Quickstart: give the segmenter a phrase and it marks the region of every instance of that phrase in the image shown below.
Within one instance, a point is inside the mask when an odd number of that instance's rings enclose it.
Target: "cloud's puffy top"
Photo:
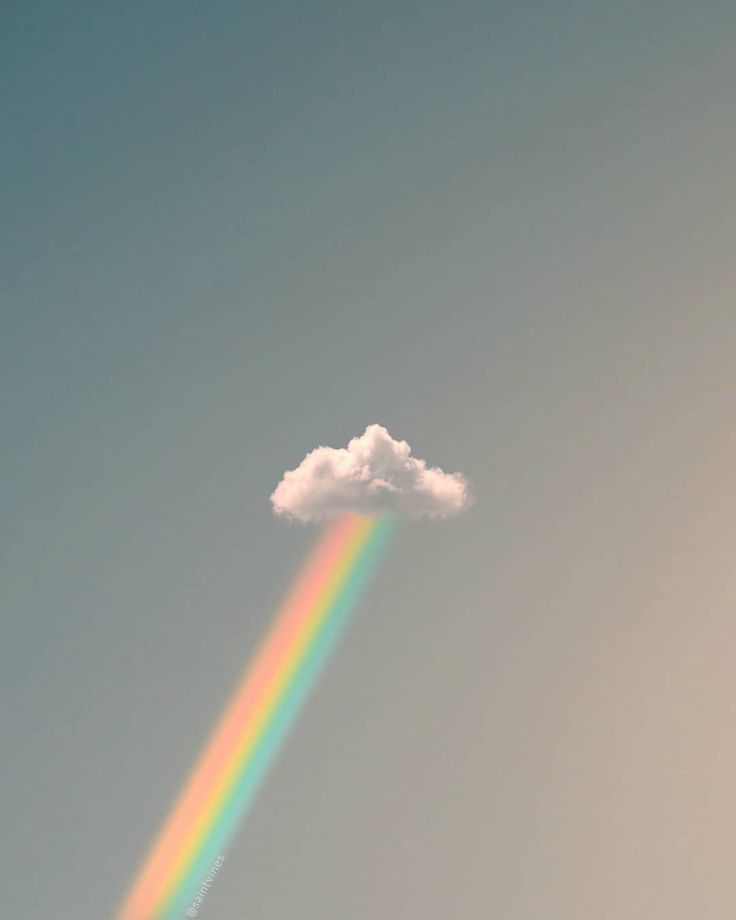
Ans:
[[[428,467],[426,461],[413,457],[408,442],[394,440],[384,427],[375,424],[367,427],[363,435],[353,438],[346,448],[319,447],[308,453],[297,468],[286,472],[271,497],[274,513],[306,522],[320,521],[346,511],[373,514],[390,511],[414,517],[445,518],[460,511],[468,503],[468,484],[460,473],[446,473],[440,469]]]

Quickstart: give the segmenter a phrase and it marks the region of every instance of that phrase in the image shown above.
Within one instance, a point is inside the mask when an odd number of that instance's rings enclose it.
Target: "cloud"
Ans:
[[[367,427],[362,435],[351,440],[346,448],[318,447],[307,454],[297,468],[286,472],[271,497],[275,514],[305,522],[317,522],[347,511],[369,514],[396,512],[412,517],[445,518],[457,513],[468,505],[468,483],[461,473],[445,473],[442,469],[428,467],[426,461],[413,457],[408,442],[394,440],[384,426],[374,424]]]

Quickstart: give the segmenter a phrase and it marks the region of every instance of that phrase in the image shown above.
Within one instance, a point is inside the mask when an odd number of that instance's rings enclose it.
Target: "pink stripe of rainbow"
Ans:
[[[250,762],[311,647],[379,525],[377,520],[349,514],[341,517],[328,527],[309,558],[288,597],[210,738],[152,848],[118,915],[118,920],[152,920],[163,917],[181,898],[182,891],[199,881],[190,877],[201,851]]]

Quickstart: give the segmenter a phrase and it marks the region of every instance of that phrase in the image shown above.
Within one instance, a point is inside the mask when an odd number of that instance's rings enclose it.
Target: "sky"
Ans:
[[[339,447],[377,422],[433,465],[466,474],[473,507],[450,521],[406,523],[201,907],[203,920],[512,918],[516,920],[722,920],[736,911],[731,855],[736,847],[736,688],[732,667],[736,440],[732,429],[736,373],[735,9],[732,3],[450,0],[270,2],[51,3],[7,4],[0,16],[0,155],[2,159],[0,314],[1,699],[0,876],[4,913],[25,920],[110,918],[220,710],[318,529],[273,518],[269,498],[282,476],[318,445]]]

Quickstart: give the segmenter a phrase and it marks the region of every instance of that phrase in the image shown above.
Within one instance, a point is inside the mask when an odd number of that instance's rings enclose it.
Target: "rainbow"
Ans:
[[[323,532],[214,729],[117,914],[117,920],[178,920],[184,915],[213,864],[224,851],[257,792],[288,731],[323,668],[364,587],[381,556],[395,524],[390,517],[369,518],[350,513],[335,519]]]

